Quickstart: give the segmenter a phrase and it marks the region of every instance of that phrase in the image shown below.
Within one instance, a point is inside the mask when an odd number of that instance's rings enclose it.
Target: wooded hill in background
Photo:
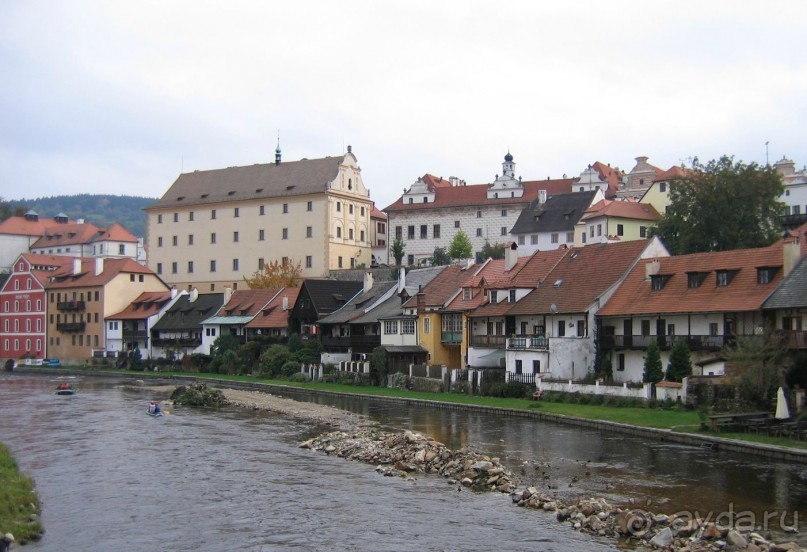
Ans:
[[[82,219],[102,228],[106,228],[113,223],[119,223],[137,237],[145,237],[146,229],[146,214],[142,209],[155,202],[157,198],[129,196],[79,194],[67,196],[56,196],[32,199],[8,200],[8,204],[13,208],[24,207],[24,211],[31,209],[37,212],[40,218],[51,218],[60,213],[66,214],[71,220]]]

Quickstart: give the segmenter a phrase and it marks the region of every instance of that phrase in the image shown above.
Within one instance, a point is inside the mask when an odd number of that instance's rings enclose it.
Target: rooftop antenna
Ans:
[[[770,166],[769,165],[768,149],[769,141],[766,141],[765,143],[766,153],[766,166]]]

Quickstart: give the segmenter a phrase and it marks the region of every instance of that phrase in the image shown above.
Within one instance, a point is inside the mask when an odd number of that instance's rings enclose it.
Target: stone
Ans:
[[[472,469],[478,472],[482,471],[486,472],[494,466],[490,461],[481,460],[476,462],[471,465],[471,469]]]
[[[417,463],[423,463],[425,462],[426,454],[426,449],[422,449],[418,451],[417,452],[414,457],[414,461]]]
[[[466,477],[461,480],[461,485],[467,487],[473,485],[473,480],[469,478]]]
[[[738,549],[745,549],[748,545],[747,539],[738,531],[731,528],[728,532],[726,539],[727,544],[731,545]]]
[[[712,540],[720,536],[720,532],[716,525],[711,523],[705,527],[703,532],[701,538],[708,540]]]
[[[771,544],[769,547],[768,552],[785,552],[801,550],[800,549],[799,545],[792,541],[785,543]]]
[[[672,530],[668,527],[666,527],[659,532],[650,540],[650,544],[659,548],[665,548],[670,546],[673,542],[673,535]]]

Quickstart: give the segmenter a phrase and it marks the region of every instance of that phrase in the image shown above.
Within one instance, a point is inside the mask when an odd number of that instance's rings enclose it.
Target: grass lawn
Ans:
[[[40,510],[38,498],[34,490],[33,481],[20,473],[15,460],[6,446],[0,443],[0,535],[9,532],[13,534],[17,543],[23,543],[38,539],[42,535],[43,529],[38,517]],[[32,513],[37,515],[36,521],[28,521]]]

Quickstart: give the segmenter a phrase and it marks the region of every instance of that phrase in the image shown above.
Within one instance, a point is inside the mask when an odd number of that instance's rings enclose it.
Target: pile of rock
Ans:
[[[574,529],[602,537],[614,537],[639,550],[672,550],[678,552],[694,552],[720,550],[729,550],[753,552],[778,552],[804,550],[796,544],[791,542],[777,544],[772,542],[770,534],[764,535],[756,532],[744,531],[689,517],[672,517],[639,509],[614,507],[602,498],[579,499],[569,505],[539,491],[534,487],[512,491],[511,498],[516,505],[555,513],[558,521],[567,523]]]
[[[476,453],[463,449],[455,451],[448,448],[443,444],[419,433],[408,431],[401,433],[384,432],[379,430],[365,430],[354,432],[330,432],[300,444],[300,448],[306,448],[331,454],[348,459],[376,465],[376,471],[384,475],[408,477],[414,474],[436,474],[448,478],[449,482],[477,491],[492,490],[508,493],[515,489],[515,477],[501,466],[499,459]]]

